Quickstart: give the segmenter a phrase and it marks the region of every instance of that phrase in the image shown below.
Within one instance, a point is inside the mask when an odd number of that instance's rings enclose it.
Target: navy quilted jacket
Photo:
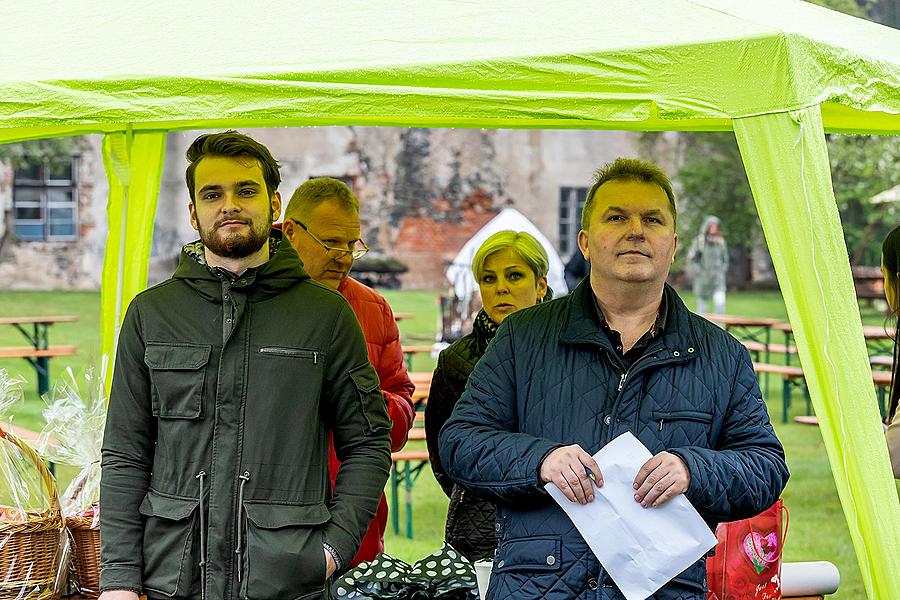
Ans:
[[[440,456],[449,476],[456,482],[496,502],[498,547],[488,598],[617,599],[623,598],[569,519],[543,489],[538,474],[541,461],[558,446],[578,444],[592,454],[618,435],[630,430],[654,454],[666,450],[681,456],[692,473],[687,497],[713,529],[718,521],[742,519],[760,512],[775,502],[789,478],[782,447],[772,429],[747,350],[728,333],[687,310],[673,289],[666,285],[668,311],[665,329],[626,373],[619,372],[608,337],[600,328],[588,279],[569,296],[509,315],[467,382],[466,390],[439,436]],[[706,585],[705,560],[700,560],[652,596],[659,600],[701,600]]]

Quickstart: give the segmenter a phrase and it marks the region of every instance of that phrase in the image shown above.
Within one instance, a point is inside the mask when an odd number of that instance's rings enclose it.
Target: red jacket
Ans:
[[[392,452],[399,450],[405,445],[414,417],[414,409],[411,397],[415,388],[408,375],[399,339],[399,331],[392,312],[385,298],[375,291],[348,276],[337,289],[348,301],[360,322],[367,344],[369,359],[379,375],[381,387],[392,423],[390,435]],[[384,549],[384,532],[386,528],[388,512],[386,499],[383,494],[376,515],[362,541],[359,551],[350,566],[371,560]],[[340,462],[336,458],[334,447],[330,443],[330,473],[333,487]]]

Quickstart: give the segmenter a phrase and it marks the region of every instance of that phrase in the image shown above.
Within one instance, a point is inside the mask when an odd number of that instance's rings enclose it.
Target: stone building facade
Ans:
[[[512,206],[527,216],[553,241],[564,260],[574,252],[580,209],[594,169],[619,155],[635,156],[640,152],[638,134],[628,132],[532,130],[424,129],[356,127],[257,129],[244,131],[268,146],[281,165],[283,198],[286,204],[294,188],[311,177],[328,176],[344,179],[360,198],[363,238],[375,252],[397,258],[410,266],[402,281],[405,288],[439,289],[447,286],[442,270],[468,238],[503,207]],[[51,226],[45,222],[45,238],[24,240],[15,235],[18,230],[34,236],[37,228],[25,229],[16,216],[36,216],[22,207],[20,177],[8,163],[0,165],[0,282],[13,289],[94,289],[99,286],[106,221],[107,182],[103,170],[99,136],[84,137],[72,184],[77,198],[73,236],[60,240],[49,234]],[[186,187],[184,182],[185,150],[200,131],[169,133],[154,233],[149,279],[152,284],[171,275],[182,244],[197,237],[188,220]]]

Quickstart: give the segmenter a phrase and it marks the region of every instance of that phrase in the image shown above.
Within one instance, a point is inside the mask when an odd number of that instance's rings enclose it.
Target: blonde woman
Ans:
[[[483,307],[475,319],[471,333],[455,342],[440,353],[434,374],[425,416],[426,437],[434,475],[450,499],[446,528],[446,540],[471,561],[492,556],[496,545],[494,530],[495,510],[492,504],[463,490],[451,482],[441,466],[437,442],[440,429],[446,421],[464,390],[467,379],[503,320],[511,313],[549,299],[550,291],[547,284],[548,256],[539,242],[527,232],[501,231],[488,238],[473,257],[472,270],[480,290]]]

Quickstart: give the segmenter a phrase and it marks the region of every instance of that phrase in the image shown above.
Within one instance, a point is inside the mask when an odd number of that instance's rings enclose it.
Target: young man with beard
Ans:
[[[141,592],[152,598],[327,598],[333,573],[348,567],[377,508],[390,466],[390,423],[374,369],[368,362],[364,338],[351,309],[338,293],[314,282],[302,268],[295,251],[271,226],[281,209],[278,166],[266,148],[248,137],[232,131],[200,136],[187,151],[190,220],[201,239],[185,246],[173,278],[138,295],[129,306],[120,334],[102,454],[101,587],[103,600],[135,600]],[[328,471],[329,433],[342,466],[332,489]]]
[[[340,292],[347,300],[359,320],[368,346],[369,358],[380,378],[380,385],[392,423],[391,434],[391,451],[399,451],[405,444],[415,415],[411,397],[415,388],[409,378],[405,365],[397,326],[391,308],[383,296],[349,276],[354,260],[369,250],[361,239],[358,200],[347,185],[333,178],[322,177],[310,179],[295,190],[285,212],[283,227],[284,234],[298,253],[308,274],[317,281]],[[350,563],[354,566],[361,562],[373,560],[378,553],[383,551],[388,512],[386,500],[383,495],[377,513],[364,537],[359,551]],[[340,463],[332,449],[329,462],[332,478],[339,472]]]

